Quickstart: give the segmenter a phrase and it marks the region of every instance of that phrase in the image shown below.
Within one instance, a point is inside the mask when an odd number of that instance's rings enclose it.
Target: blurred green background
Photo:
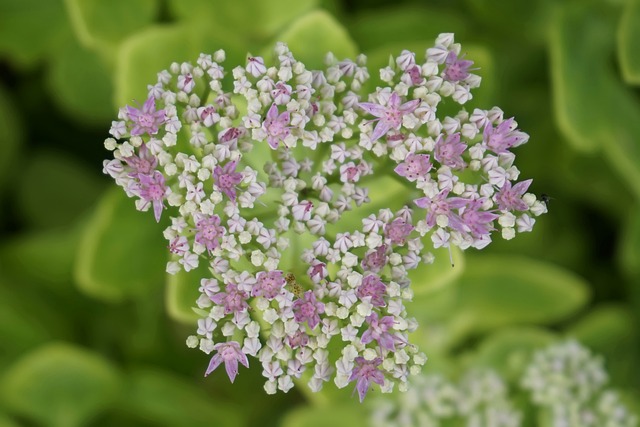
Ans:
[[[572,336],[604,356],[615,387],[624,390],[633,406],[640,389],[640,95],[640,0],[394,0],[0,0],[0,426],[221,426],[364,425],[366,408],[329,390],[314,396],[297,387],[287,395],[267,396],[262,389],[261,368],[256,360],[231,386],[222,371],[202,378],[209,357],[183,344],[195,328],[191,306],[197,294],[199,272],[167,279],[164,273],[167,251],[159,226],[138,211],[101,172],[105,151],[102,143],[119,106],[145,96],[147,86],[171,61],[196,60],[198,53],[226,49],[229,66],[243,63],[246,53],[267,54],[275,41],[284,40],[308,66],[319,66],[327,49],[341,57],[367,53],[372,72],[404,48],[423,53],[439,32],[454,32],[484,79],[469,108],[499,106],[532,136],[528,144],[516,150],[522,178],[534,178],[533,192],[550,195],[549,214],[539,218],[534,232],[507,242],[499,239],[483,252],[467,251],[452,270],[444,253],[434,265],[421,267],[415,276],[416,296],[410,310],[423,324],[414,339],[430,357],[424,372],[444,372],[453,376],[468,366],[490,366],[514,381],[532,350],[560,337]]]

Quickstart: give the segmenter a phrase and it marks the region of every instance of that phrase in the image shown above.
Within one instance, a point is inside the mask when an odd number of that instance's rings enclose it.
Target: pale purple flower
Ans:
[[[266,72],[267,70],[262,57],[248,57],[247,60],[246,70],[254,77],[258,77]]]
[[[161,217],[162,211],[164,207],[163,201],[165,198],[168,190],[165,184],[165,178],[159,171],[155,171],[150,175],[138,175],[139,183],[138,181],[137,188],[138,194],[145,202],[153,204],[154,216],[157,222],[159,222]]]
[[[178,76],[177,84],[177,88],[184,91],[186,93],[190,93],[193,89],[195,85],[195,82],[192,74],[190,73],[185,73],[187,74],[182,74]]]
[[[514,210],[523,211],[528,210],[528,205],[521,199],[533,181],[530,179],[518,183],[512,187],[511,182],[507,180],[500,190],[495,196],[496,204],[497,202],[499,210]]]
[[[322,262],[316,260],[311,265],[308,270],[308,275],[314,282],[318,282],[326,277],[328,273],[327,271],[326,264]]]
[[[215,303],[224,307],[225,314],[244,312],[249,306],[247,302],[248,294],[238,288],[238,286],[234,283],[230,282],[225,285],[225,291],[217,293],[209,298]]]
[[[360,168],[356,166],[354,162],[349,162],[340,166],[340,181],[344,183],[351,182],[356,182],[359,180],[361,172]]]
[[[423,78],[421,74],[421,69],[418,65],[413,65],[408,68],[407,68],[405,72],[409,77],[413,85],[418,85],[422,83],[424,79]]]
[[[470,200],[461,213],[460,217],[465,231],[469,232],[473,237],[478,238],[488,235],[492,229],[493,231],[492,222],[500,216],[490,211],[484,211],[480,210],[484,202],[484,199],[478,199],[476,200]]]
[[[223,362],[224,362],[227,374],[231,382],[233,383],[238,372],[238,361],[247,368],[250,366],[246,355],[242,352],[238,343],[234,341],[228,341],[230,342],[216,344],[212,349],[218,352],[212,357],[204,376],[207,376],[212,372]]]
[[[465,163],[462,158],[462,153],[466,150],[467,146],[460,139],[460,133],[453,133],[455,134],[449,135],[445,138],[441,134],[437,140],[434,149],[434,158],[443,165],[456,169],[464,169]]]
[[[283,275],[282,271],[276,271],[264,272],[265,271],[258,273],[256,283],[252,289],[251,294],[253,296],[260,296],[270,300],[279,295],[286,282]]]
[[[225,229],[220,225],[221,221],[219,215],[213,215],[209,216],[201,216],[196,222],[196,228],[195,241],[200,244],[206,247],[208,251],[212,251],[218,247],[220,239],[225,234]]]
[[[241,127],[232,127],[223,131],[218,135],[218,139],[220,143],[227,144],[227,143],[232,144],[238,140],[242,136],[246,133],[245,129]]]
[[[525,141],[527,137],[525,134],[512,128],[514,123],[514,118],[509,118],[498,125],[494,128],[488,121],[483,132],[483,141],[485,146],[496,154],[506,153],[512,147],[519,145]]]
[[[141,135],[145,133],[149,135],[155,135],[158,131],[160,126],[165,122],[166,118],[165,111],[161,110],[156,111],[155,100],[153,97],[149,97],[143,105],[141,109],[138,109],[130,106],[126,106],[126,110],[129,117],[135,124],[130,132],[132,136]]]
[[[275,103],[270,108],[267,113],[266,119],[263,123],[263,130],[268,134],[267,141],[271,149],[276,149],[281,140],[284,144],[284,140],[290,135],[290,127],[288,126],[290,122],[290,111],[285,111],[279,115],[278,108]]]
[[[400,102],[400,96],[395,92],[393,92],[386,106],[378,104],[366,102],[357,104],[362,109],[378,118],[371,121],[378,121],[370,138],[370,140],[373,142],[385,135],[391,130],[399,130],[402,123],[403,116],[412,112],[417,108],[421,101],[418,99],[409,101],[401,105]]]
[[[175,236],[171,241],[168,247],[169,247],[170,252],[179,255],[183,255],[189,248],[188,241],[185,236]]]
[[[356,389],[358,393],[361,404],[362,403],[370,386],[371,382],[381,385],[384,384],[384,373],[377,368],[382,363],[382,359],[379,357],[369,361],[362,357],[355,357],[355,364],[348,382],[356,380]]]
[[[421,154],[409,153],[403,163],[402,161],[394,170],[398,175],[406,177],[411,183],[420,178],[425,179],[433,165],[429,162],[430,156],[426,154]]]
[[[124,158],[125,161],[132,170],[128,175],[134,178],[138,178],[141,175],[151,175],[156,168],[158,163],[157,159],[150,151],[144,142],[139,149],[139,154]]]
[[[469,68],[474,62],[470,60],[464,60],[464,55],[459,58],[455,52],[451,51],[450,50],[445,61],[444,79],[451,82],[457,82],[466,79],[469,75]]]
[[[309,337],[303,330],[298,330],[291,336],[287,336],[286,343],[293,349],[300,347],[306,347],[309,341]]]
[[[432,198],[425,196],[414,201],[416,205],[427,210],[426,222],[429,227],[433,227],[436,223],[437,217],[439,215],[443,215],[448,217],[450,227],[454,229],[461,230],[463,229],[461,221],[459,216],[452,212],[453,209],[459,209],[467,205],[468,200],[460,197],[447,198],[449,190],[445,189]]]
[[[404,245],[409,234],[414,230],[413,226],[402,218],[396,218],[394,221],[386,225],[384,230],[386,238],[390,239],[392,244],[399,245]]]
[[[316,295],[310,290],[305,292],[303,298],[295,300],[292,307],[294,314],[294,318],[297,322],[301,323],[306,321],[310,329],[314,329],[320,321],[320,317],[319,314],[324,313],[324,303],[316,301]]]
[[[228,163],[223,167],[217,166],[214,168],[213,175],[214,182],[219,189],[233,201],[235,202],[236,198],[236,186],[242,181],[243,177],[241,173],[235,171],[237,164],[236,160]]]
[[[356,291],[356,295],[362,300],[369,296],[371,305],[378,307],[387,306],[384,300],[384,296],[386,292],[386,286],[376,274],[370,274],[363,279],[361,284]]]
[[[276,105],[282,105],[286,104],[290,101],[291,97],[292,90],[291,86],[288,85],[282,82],[278,82],[275,87],[271,92],[273,98]]]
[[[197,113],[198,117],[206,127],[211,127],[220,120],[220,115],[218,114],[214,105],[209,105],[197,108]]]
[[[393,329],[394,321],[393,316],[385,316],[380,319],[376,312],[372,312],[365,320],[369,325],[369,328],[364,332],[361,338],[362,344],[367,344],[373,341],[377,341],[380,348],[388,350],[395,351],[394,337],[389,331]]]
[[[388,247],[386,244],[382,244],[374,250],[367,253],[362,261],[362,268],[366,271],[374,272],[374,273],[379,271],[386,265],[388,258],[386,254]]]

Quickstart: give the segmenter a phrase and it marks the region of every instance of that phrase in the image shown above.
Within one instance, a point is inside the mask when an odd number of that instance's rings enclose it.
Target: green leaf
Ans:
[[[0,147],[2,147],[2,156],[0,156],[0,191],[3,189],[11,174],[16,168],[18,162],[17,158],[23,138],[23,133],[21,119],[9,96],[3,86],[0,86]]]
[[[0,412],[0,427],[19,427],[19,425],[13,420],[4,414]]]
[[[470,10],[476,18],[495,34],[504,36],[521,38],[528,42],[543,42],[547,33],[550,12],[554,2],[550,0],[511,0],[497,4],[489,0],[466,0]]]
[[[69,33],[69,27],[64,9],[63,0],[0,0],[0,55],[8,58],[16,65],[22,67],[32,67],[38,62],[55,52],[56,48]]]
[[[7,371],[0,386],[0,392],[7,409],[46,426],[80,426],[85,425],[99,414],[110,407],[119,395],[120,385],[119,374],[110,363],[98,355],[81,348],[65,344],[52,344],[28,354]]]
[[[614,24],[618,11],[598,4],[587,7],[568,4],[556,17],[550,39],[552,70],[556,108],[560,127],[576,148],[586,151],[592,151],[601,148],[612,167],[625,181],[636,197],[640,199],[640,121],[636,120],[640,113],[640,106],[632,93],[620,84],[614,71],[605,59],[611,55],[613,48]],[[591,107],[598,104],[597,110]]]
[[[317,5],[318,0],[274,0],[267,2],[259,0],[246,0],[242,3],[242,7],[238,7],[238,3],[232,0],[218,0],[214,2],[203,0],[169,0],[169,7],[173,15],[181,20],[200,22],[205,22],[209,25],[221,26],[231,31],[237,36],[262,42],[273,35],[285,25],[305,12]]]
[[[158,0],[65,0],[71,23],[79,41],[87,48],[93,48],[101,44],[116,44],[129,35],[143,28],[152,22],[158,14]]]
[[[69,40],[60,51],[49,68],[48,81],[49,90],[53,98],[64,112],[76,121],[104,125],[108,124],[110,119],[115,116],[116,110],[113,106],[113,86],[109,72],[101,58],[94,52],[80,46],[73,40]]]
[[[33,283],[43,283],[55,289],[68,288],[72,282],[73,263],[74,263],[81,232],[81,227],[73,227],[36,232],[17,236],[7,240],[0,245],[0,267],[5,275],[18,278]]]
[[[167,274],[166,278],[165,297],[167,311],[170,317],[175,320],[187,324],[195,324],[200,317],[192,308],[197,307],[196,302],[200,295],[199,289],[200,285],[200,280],[212,276],[205,262],[201,260],[199,267],[197,269],[187,272],[181,269],[177,274],[173,275]]]
[[[565,319],[583,307],[588,300],[590,287],[581,278],[568,271],[551,264],[530,259],[512,256],[469,256],[467,258],[467,267],[460,280],[459,287],[459,302],[456,312],[456,317],[464,320],[469,331],[486,331],[502,326],[516,324],[549,324]]]
[[[557,12],[552,23],[549,40],[549,45],[551,56],[551,71],[556,119],[560,128],[575,149],[588,152],[601,148],[601,142],[598,138],[598,126],[607,114],[601,108],[593,108],[594,105],[601,105],[608,96],[604,79],[604,63],[602,58],[606,57],[611,44],[610,23],[601,19],[588,19],[585,15],[594,13],[586,7],[572,7],[567,6]]]
[[[159,292],[164,277],[167,249],[162,233],[163,226],[155,222],[152,212],[139,212],[135,210],[133,199],[128,199],[120,188],[112,188],[102,199],[86,225],[86,229],[79,245],[74,273],[78,286],[85,293],[96,298],[112,301],[143,297],[154,291]]]
[[[339,59],[350,58],[354,59],[358,52],[358,48],[344,27],[330,15],[326,11],[316,10],[305,15],[296,20],[283,32],[278,36],[277,40],[287,43],[296,59],[304,63],[307,69],[320,69],[324,67],[324,58],[327,53],[332,52]]]
[[[369,425],[369,414],[365,406],[354,401],[350,404],[339,404],[322,407],[304,407],[292,410],[286,414],[281,424],[281,427],[295,427],[299,426],[312,427],[339,426],[364,427]]]
[[[8,363],[25,352],[53,339],[72,339],[72,329],[70,321],[56,306],[52,305],[52,300],[46,297],[41,290],[33,287],[21,286],[3,277],[0,281],[0,343],[0,373],[4,370]]]
[[[627,0],[622,13],[620,23],[618,29],[618,57],[623,78],[628,84],[640,85],[640,47],[637,41],[640,40],[640,0]]]
[[[174,25],[150,27],[128,38],[119,46],[116,63],[115,80],[115,97],[117,106],[130,105],[134,99],[141,103],[147,98],[147,85],[157,83],[157,73],[168,68],[174,62],[190,61],[194,64],[200,53],[212,53],[219,49],[225,49],[227,56],[226,64],[232,64],[230,69],[244,62],[246,53],[245,45],[231,32],[226,32],[214,26],[187,25],[179,26]]]
[[[374,51],[386,45],[401,46],[407,43],[417,42],[423,40],[432,40],[426,46],[431,47],[438,34],[445,32],[453,32],[460,41],[464,38],[469,27],[462,15],[452,13],[448,11],[424,5],[414,4],[409,4],[390,7],[364,10],[354,17],[349,27],[355,41],[365,52]],[[422,58],[425,50],[419,50],[417,58]],[[396,54],[403,50],[399,49]]]
[[[543,329],[529,327],[506,328],[496,332],[484,339],[472,359],[473,365],[492,368],[508,380],[516,382],[520,378],[534,351],[541,349],[552,343],[556,338],[555,334]]]
[[[122,400],[123,409],[140,419],[158,426],[174,427],[183,426],[227,426],[232,427],[245,425],[245,418],[247,411],[229,402],[209,396],[202,390],[194,385],[194,381],[184,379],[166,372],[149,369],[139,369],[134,371],[128,376],[129,384]]]
[[[91,171],[71,157],[51,151],[36,151],[30,154],[30,160],[25,166],[17,187],[17,207],[26,223],[37,228],[49,228],[69,225],[74,223],[94,202],[100,194],[104,183],[96,177],[96,173]]]
[[[637,262],[640,260],[640,207],[636,206],[631,211],[621,233],[621,241],[619,251],[619,263],[626,274],[630,277],[640,278],[640,263]]]
[[[567,331],[567,335],[575,338],[598,354],[604,356],[608,371],[611,375],[613,384],[617,386],[638,386],[637,367],[637,362],[640,356],[638,349],[638,339],[635,328],[635,319],[633,314],[627,307],[619,305],[602,305],[593,309],[586,315],[571,326]]]

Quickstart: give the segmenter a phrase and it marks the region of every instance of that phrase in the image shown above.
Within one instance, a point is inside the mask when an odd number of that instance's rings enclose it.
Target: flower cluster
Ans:
[[[550,425],[572,427],[606,426],[611,427],[632,427],[637,425],[637,418],[631,414],[621,401],[618,393],[605,388],[608,378],[602,359],[591,354],[589,350],[574,341],[568,341],[537,352],[528,366],[522,379],[522,387],[531,392],[532,402],[549,410],[551,421]]]
[[[539,413],[535,418],[552,427],[633,427],[637,425],[637,419],[625,406],[616,392],[604,388],[607,378],[602,361],[576,342],[568,341],[553,345],[535,353],[521,378],[520,385],[527,391],[528,403],[516,389],[510,389],[506,381],[493,371],[482,369],[471,370],[456,384],[437,374],[415,376],[411,380],[411,388],[396,399],[380,399],[375,401],[370,414],[370,426],[408,427],[412,426],[441,427],[452,425],[482,427],[519,427],[525,424],[525,414]]]
[[[375,383],[384,392],[406,387],[408,376],[419,371],[426,358],[407,338],[417,325],[403,304],[413,297],[407,272],[433,259],[429,247],[483,248],[490,242],[492,232],[499,229],[504,239],[532,229],[536,216],[546,211],[546,206],[527,190],[532,180],[519,181],[512,150],[529,139],[500,109],[461,111],[453,117],[438,115],[438,105],[446,97],[459,104],[467,103],[480,80],[450,34],[441,34],[420,61],[413,52],[403,51],[392,65],[379,71],[381,86],[368,95],[363,89],[370,78],[365,56],[339,61],[329,53],[324,70],[309,70],[281,43],[276,46],[273,66],[268,66],[263,58],[251,56],[227,76],[224,51],[201,55],[195,63],[172,63],[148,89],[148,98],[141,108],[123,107],[104,145],[115,154],[103,167],[144,212],[152,206],[157,222],[168,209],[171,223],[164,232],[172,257],[166,269],[171,274],[198,269],[204,271],[195,311],[201,315],[196,335],[188,338],[187,344],[213,354],[207,375],[223,363],[232,382],[240,365],[249,366],[249,356],[262,364],[266,392],[289,391],[302,377],[314,392],[331,379],[340,389],[353,382],[361,400]],[[371,188],[384,195],[383,176],[397,180],[407,190],[394,195],[403,202],[395,209],[372,197]]]
[[[508,398],[508,388],[500,376],[490,370],[474,370],[467,373],[457,385],[437,374],[418,376],[411,380],[412,387],[395,402],[388,400],[380,400],[371,414],[370,423],[373,427],[407,427],[414,426],[437,427],[449,425],[459,425],[479,427],[520,427],[522,416]]]

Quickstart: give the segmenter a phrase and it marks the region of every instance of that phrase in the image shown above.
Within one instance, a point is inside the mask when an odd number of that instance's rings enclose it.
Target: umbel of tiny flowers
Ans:
[[[439,374],[419,375],[411,379],[412,387],[395,399],[378,399],[372,406],[370,424],[375,427],[426,426],[440,426],[459,425],[481,427],[519,427],[524,425],[525,411],[539,420],[544,419],[546,425],[557,427],[637,427],[637,419],[622,402],[619,395],[605,386],[607,376],[601,359],[573,340],[557,343],[535,352],[519,381],[528,394],[516,394],[513,387],[497,373],[491,370],[474,368],[465,373],[456,384]]]
[[[404,50],[389,66],[374,73],[379,85],[371,94],[363,89],[370,75],[364,54],[354,59],[338,59],[328,53],[324,69],[310,70],[292,54],[284,43],[276,44],[273,62],[249,54],[245,64],[225,65],[225,51],[201,55],[193,62],[174,63],[157,75],[142,106],[121,108],[104,146],[113,152],[113,159],[104,161],[104,169],[143,212],[152,208],[156,222],[168,215],[170,225],[164,230],[171,256],[166,268],[169,275],[202,267],[208,273],[202,278],[194,310],[201,317],[195,334],[186,343],[212,356],[207,375],[223,363],[232,382],[240,365],[261,364],[267,393],[287,392],[298,382],[318,392],[328,380],[341,388],[353,383],[361,400],[373,388],[386,392],[406,389],[409,376],[418,372],[427,359],[408,339],[418,325],[404,307],[413,296],[409,271],[432,259],[431,247],[481,248],[490,243],[495,230],[508,240],[518,232],[529,232],[546,207],[527,191],[531,180],[519,182],[513,149],[529,139],[499,108],[462,110],[454,116],[441,115],[437,105],[446,98],[463,106],[481,82],[451,34],[440,34],[433,47],[420,54]],[[396,195],[405,202],[400,210],[370,208],[385,204],[370,195],[370,187],[387,174],[407,188]]]

